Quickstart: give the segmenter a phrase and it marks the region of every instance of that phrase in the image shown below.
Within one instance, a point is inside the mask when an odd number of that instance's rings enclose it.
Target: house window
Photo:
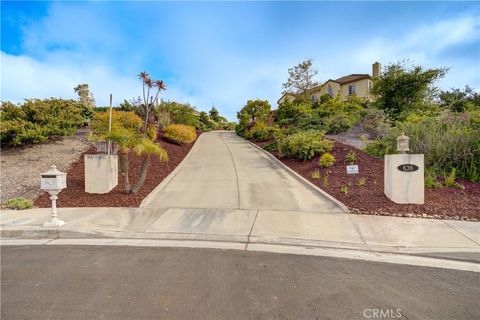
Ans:
[[[328,90],[328,95],[331,97],[333,97],[333,90],[331,86],[332,85],[328,85],[327,92]]]
[[[317,97],[314,95],[312,95],[311,98],[312,102],[316,102],[317,101]]]
[[[348,94],[351,95],[355,94],[356,92],[356,86],[354,85],[350,85],[348,88]]]
[[[368,81],[368,90],[370,91],[372,87],[372,82],[370,81]]]

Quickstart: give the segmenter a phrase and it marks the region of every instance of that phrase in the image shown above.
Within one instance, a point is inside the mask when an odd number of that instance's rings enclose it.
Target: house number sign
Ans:
[[[419,167],[413,164],[402,164],[397,167],[397,168],[399,171],[406,172],[413,172],[418,170],[419,168]]]

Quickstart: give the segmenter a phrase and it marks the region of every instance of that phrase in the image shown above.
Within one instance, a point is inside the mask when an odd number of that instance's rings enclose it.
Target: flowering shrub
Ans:
[[[196,137],[196,132],[194,127],[186,125],[178,124],[172,124],[165,129],[164,136],[168,139],[177,144],[186,144],[195,141]]]

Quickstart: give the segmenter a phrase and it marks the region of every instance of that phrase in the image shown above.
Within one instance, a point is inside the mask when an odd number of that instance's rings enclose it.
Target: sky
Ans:
[[[353,73],[371,73],[371,64],[377,60],[384,65],[406,59],[426,67],[449,67],[449,73],[438,84],[442,89],[461,88],[467,85],[480,90],[480,6],[478,2],[346,2],[232,2],[91,1],[87,2],[1,1],[1,100],[20,102],[28,98],[77,98],[72,88],[81,83],[88,83],[99,107],[108,105],[109,93],[113,94],[114,105],[142,94],[141,83],[137,76],[140,71],[147,71],[153,79],[164,80],[168,89],[160,94],[162,99],[180,102],[188,102],[200,110],[209,110],[213,105],[231,120],[235,120],[236,112],[250,99],[268,99],[274,109],[282,91],[282,83],[288,79],[288,69],[306,59],[311,59],[319,73],[316,80],[320,82]]]

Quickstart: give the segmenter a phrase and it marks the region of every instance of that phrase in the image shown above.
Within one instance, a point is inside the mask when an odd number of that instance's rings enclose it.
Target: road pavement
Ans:
[[[71,319],[301,319],[480,319],[480,281],[478,273],[332,258],[270,253],[203,249],[69,246],[2,246],[1,259],[1,319]]]

